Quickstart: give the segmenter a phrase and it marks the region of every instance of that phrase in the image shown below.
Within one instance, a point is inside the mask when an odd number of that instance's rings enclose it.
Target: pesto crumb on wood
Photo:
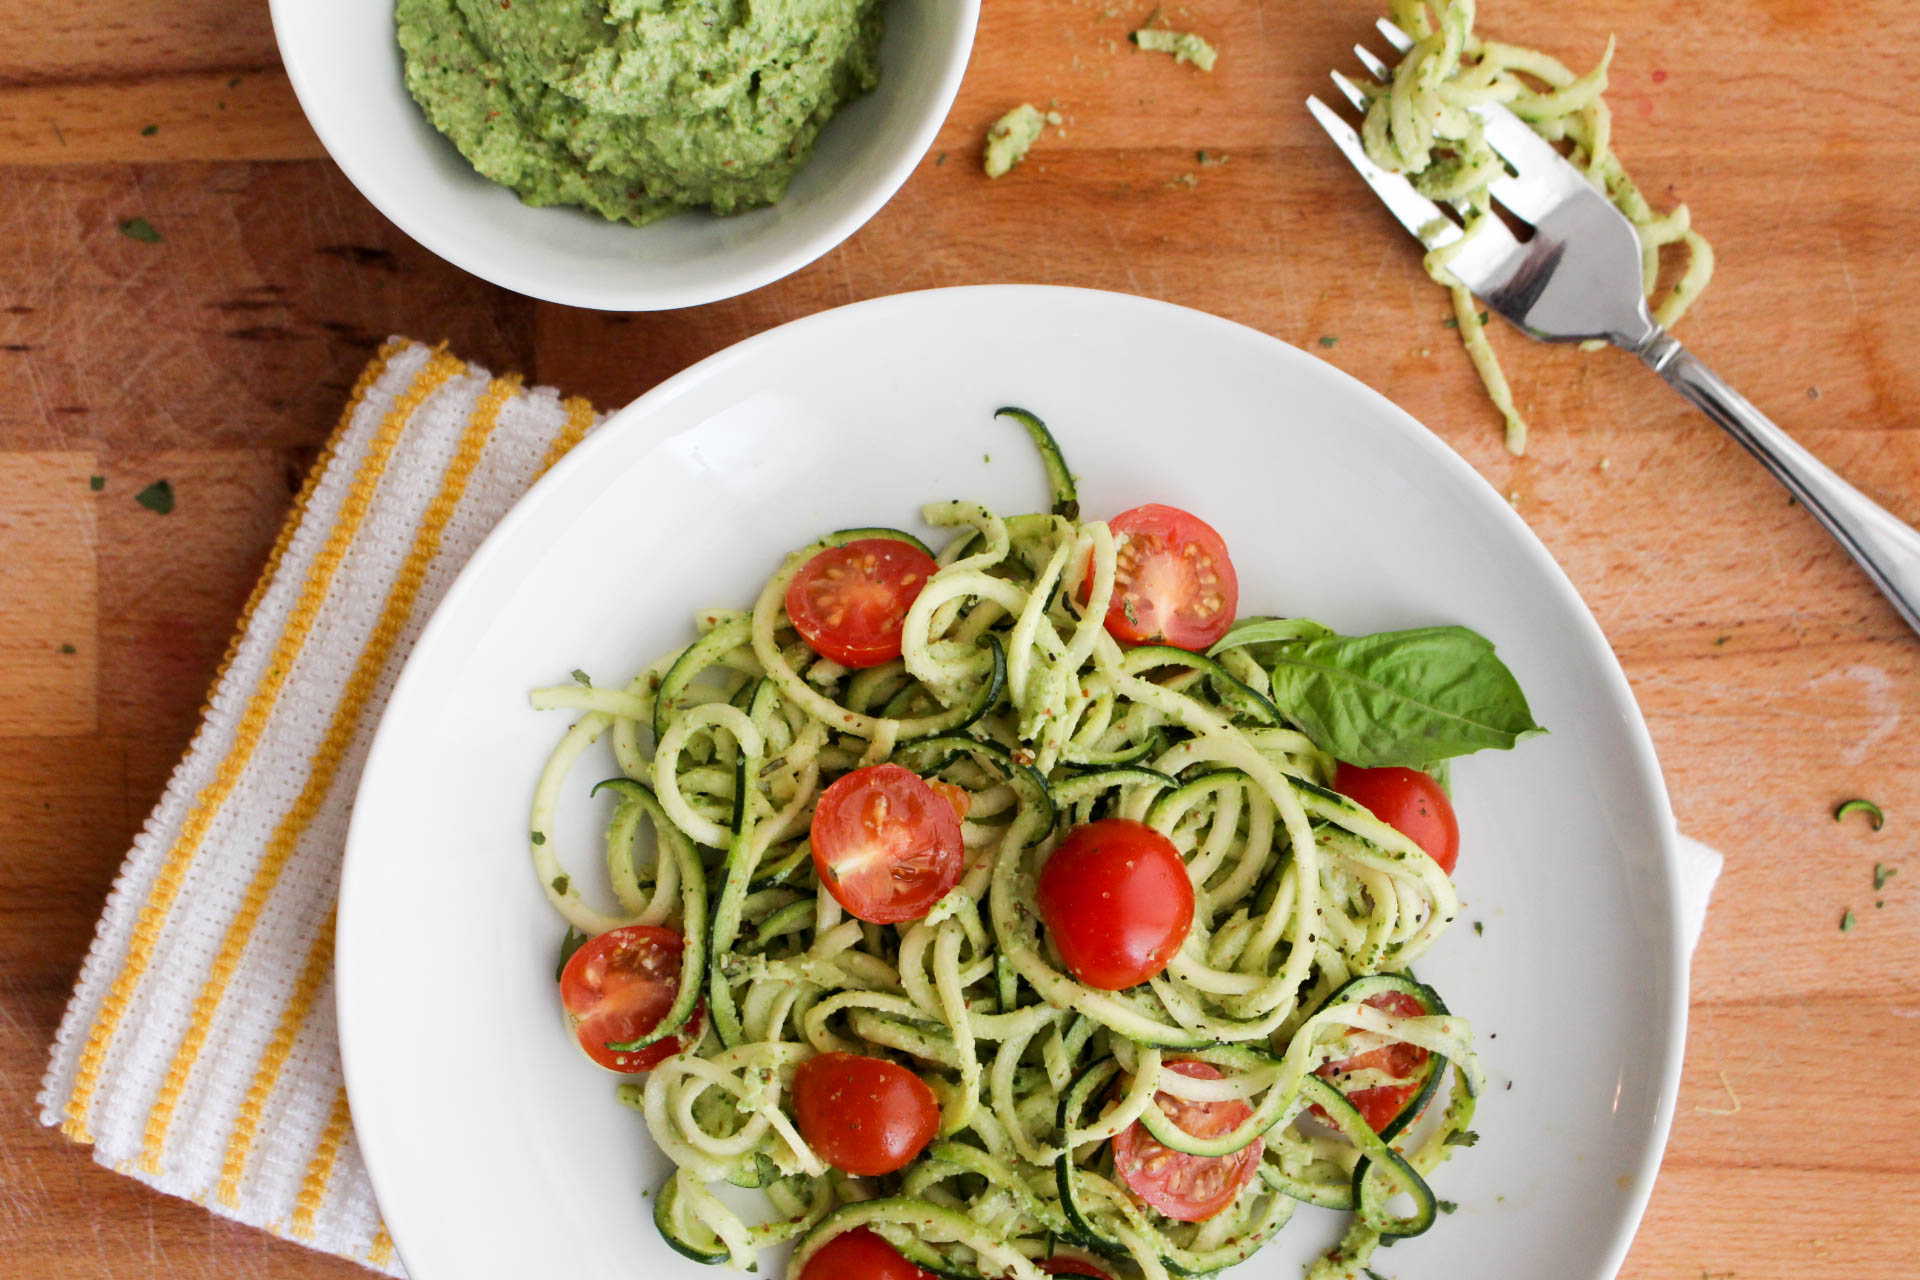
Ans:
[[[1060,122],[1058,113],[1043,113],[1029,103],[1022,103],[993,123],[988,130],[984,160],[985,171],[989,177],[997,178],[1009,172],[1023,160],[1034,142],[1038,140],[1047,124]]]
[[[1150,27],[1134,31],[1131,38],[1138,47],[1144,50],[1169,53],[1178,61],[1191,64],[1208,73],[1214,68],[1218,51],[1204,38],[1194,33],[1173,31]]]

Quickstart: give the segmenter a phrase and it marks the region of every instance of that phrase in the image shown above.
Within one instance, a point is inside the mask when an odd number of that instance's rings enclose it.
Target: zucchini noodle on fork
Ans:
[[[535,705],[583,713],[539,777],[531,826],[535,867],[557,912],[585,932],[663,925],[685,935],[673,1005],[628,1051],[678,1036],[682,1049],[621,1090],[676,1168],[653,1202],[655,1222],[672,1248],[699,1262],[749,1268],[765,1247],[797,1240],[792,1275],[839,1235],[868,1228],[913,1263],[946,1277],[1035,1276],[1062,1243],[1096,1256],[1115,1275],[1196,1276],[1242,1261],[1275,1237],[1301,1202],[1353,1213],[1347,1236],[1316,1274],[1355,1273],[1381,1241],[1426,1230],[1437,1204],[1425,1181],[1469,1123],[1482,1080],[1468,1025],[1405,968],[1436,942],[1460,910],[1450,877],[1418,843],[1332,789],[1337,763],[1287,718],[1257,655],[1288,623],[1244,623],[1206,654],[1151,643],[1124,649],[1106,629],[1122,541],[1105,521],[1080,521],[1070,474],[1043,425],[1024,415],[1055,484],[1053,513],[1003,517],[975,503],[932,503],[922,516],[949,536],[899,626],[900,657],[854,671],[803,642],[785,603],[796,573],[824,550],[911,534],[870,528],[829,535],[786,558],[749,612],[708,612],[698,637],[618,689],[538,689]],[[1144,824],[1171,844],[1193,892],[1192,926],[1161,972],[1124,990],[1097,989],[1076,978],[1036,906],[1039,875],[1073,828],[1108,817]],[[963,859],[946,893],[918,918],[884,925],[851,918],[817,870],[810,826],[835,780],[871,765],[899,766],[959,797]],[[851,1177],[812,1146],[795,1103],[796,1074],[828,1052],[907,1063],[938,1102],[938,1134],[896,1174]],[[605,734],[619,767],[605,853],[618,912],[588,907],[546,837],[577,759]],[[1252,1172],[1222,1208],[1201,1222],[1166,1217],[1132,1192],[1118,1147],[1143,1133],[1180,1159],[1238,1157]],[[1378,1133],[1347,1096],[1386,1084],[1407,1090],[1395,1119]],[[1219,1106],[1231,1122],[1207,1136],[1187,1131],[1170,1111]],[[760,1191],[766,1212],[743,1215],[715,1184]],[[1398,1045],[1418,1059],[1408,1076],[1367,1064]],[[1443,1092],[1447,1100],[1415,1146],[1403,1131]],[[1411,1197],[1411,1216],[1387,1212],[1397,1196]]]
[[[1505,172],[1469,108],[1487,102],[1503,104],[1550,142],[1566,144],[1567,156],[1633,225],[1641,243],[1642,284],[1658,324],[1671,329],[1707,287],[1714,269],[1712,245],[1693,226],[1685,203],[1664,214],[1656,213],[1612,148],[1612,113],[1604,97],[1615,49],[1612,40],[1595,69],[1581,76],[1546,54],[1475,35],[1475,0],[1391,0],[1392,20],[1415,41],[1384,87],[1363,86],[1370,99],[1361,135],[1369,157],[1386,169],[1406,175],[1420,193],[1453,206],[1463,218],[1468,237],[1426,255],[1427,272],[1451,292],[1455,325],[1489,396],[1506,422],[1506,446],[1515,455],[1523,454],[1528,431],[1471,294],[1446,269],[1450,260],[1493,213],[1489,186]],[[1684,267],[1670,289],[1657,300],[1662,252],[1671,246],[1685,251]]]

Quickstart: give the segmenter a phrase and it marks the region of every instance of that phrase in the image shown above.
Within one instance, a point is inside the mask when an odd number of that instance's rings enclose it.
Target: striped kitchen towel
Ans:
[[[475,369],[443,351],[396,338],[364,372],[334,436],[309,476],[242,619],[197,734],[119,873],[58,1034],[40,1098],[43,1121],[94,1147],[96,1161],[223,1214],[399,1277],[403,1273],[381,1221],[354,1141],[338,1056],[332,992],[333,913],[347,822],[360,771],[385,700],[420,629],[468,556],[530,484],[597,422],[592,405]]]

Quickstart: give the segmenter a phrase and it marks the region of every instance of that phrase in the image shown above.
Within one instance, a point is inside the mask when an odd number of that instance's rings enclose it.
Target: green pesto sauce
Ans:
[[[483,176],[513,189],[531,205],[571,204],[638,226],[684,208],[705,206],[725,215],[777,202],[811,154],[817,135],[839,107],[878,84],[881,0],[396,0],[396,18],[408,89],[431,121]]]
[[[1180,62],[1193,64],[1203,71],[1212,71],[1217,58],[1217,50],[1207,41],[1195,33],[1177,32],[1155,28],[1147,28],[1132,32],[1132,38],[1137,46],[1144,50],[1170,53]]]
[[[1049,118],[1031,104],[1024,103],[999,118],[989,128],[984,155],[984,168],[989,178],[1003,176],[1022,161],[1035,141],[1039,139]]]

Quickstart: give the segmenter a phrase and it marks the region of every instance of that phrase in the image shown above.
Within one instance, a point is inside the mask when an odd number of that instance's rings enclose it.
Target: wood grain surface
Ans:
[[[0,50],[0,903],[0,1271],[26,1276],[353,1276],[355,1267],[252,1233],[102,1169],[33,1118],[45,1052],[115,869],[191,733],[209,679],[293,490],[376,341],[403,332],[614,405],[734,340],[818,309],[901,290],[1006,279],[1143,293],[1222,314],[1308,348],[1390,396],[1442,435],[1511,499],[1571,574],[1618,652],[1650,722],[1682,826],[1729,856],[1694,969],[1692,1026],[1673,1140],[1626,1277],[1907,1277],[1920,1207],[1920,789],[1920,645],[1835,546],[1744,454],[1626,357],[1533,347],[1496,332],[1535,434],[1527,457],[1511,459],[1414,251],[1300,110],[1375,16],[1364,0],[1189,0],[1169,13],[1222,48],[1211,76],[1126,46],[1124,33],[1152,7],[1101,0],[989,0],[961,96],[936,145],[898,196],[849,243],[786,281],[721,305],[662,315],[598,315],[528,302],[447,267],[393,229],[333,168],[297,112],[260,0],[14,0]],[[1486,0],[1481,28],[1587,65],[1616,33],[1616,144],[1649,192],[1685,198],[1720,252],[1721,273],[1681,336],[1807,445],[1907,521],[1920,521],[1920,143],[1907,92],[1920,15],[1912,0],[1584,0],[1577,4]],[[984,126],[1018,101],[1057,102],[1066,120],[1013,176],[991,183],[978,170]],[[1886,807],[1885,830],[1832,821],[1833,805],[1858,794]],[[162,517],[134,496],[164,477],[177,503]],[[160,233],[151,244],[120,232],[136,216]],[[1875,861],[1902,869],[1876,896]]]

